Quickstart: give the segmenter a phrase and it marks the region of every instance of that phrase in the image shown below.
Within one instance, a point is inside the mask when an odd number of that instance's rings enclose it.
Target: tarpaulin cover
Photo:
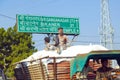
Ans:
[[[81,54],[81,56],[77,56],[74,60],[71,61],[70,70],[70,74],[71,78],[77,71],[82,71],[83,67],[84,67],[89,55],[91,54]]]

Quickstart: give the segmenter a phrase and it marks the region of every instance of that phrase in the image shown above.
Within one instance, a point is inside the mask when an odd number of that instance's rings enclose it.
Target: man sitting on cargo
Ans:
[[[68,47],[67,46],[68,39],[66,35],[64,35],[63,30],[63,28],[61,27],[59,28],[58,29],[58,34],[55,38],[54,40],[55,42],[55,46],[60,48],[60,50],[64,50]]]
[[[58,27],[58,35],[57,35],[53,38],[54,42],[53,44],[50,44],[50,38],[49,37],[45,37],[44,39],[46,47],[45,50],[57,50],[58,53],[61,53],[61,51],[66,49],[67,47],[67,45],[68,39],[66,35],[64,35],[63,30],[64,29],[60,27],[59,29]]]
[[[45,50],[54,50],[55,49],[54,45],[50,44],[50,38],[49,37],[45,37],[44,39],[46,47],[45,46]]]
[[[110,67],[108,67],[108,59],[101,59],[101,61],[102,67],[98,68],[96,75],[96,80],[105,80],[103,79],[108,80],[112,80],[111,76],[109,75],[111,75],[111,71],[114,69]]]
[[[59,28],[58,29],[58,34],[59,35],[55,36],[54,40],[55,42],[54,46],[56,47],[58,53],[60,54],[63,49],[64,51],[67,47],[68,39],[66,35],[64,35],[63,28],[61,27]]]

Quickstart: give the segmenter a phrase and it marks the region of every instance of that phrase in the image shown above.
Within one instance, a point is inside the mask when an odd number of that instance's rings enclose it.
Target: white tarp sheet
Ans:
[[[88,53],[92,51],[107,50],[108,50],[108,49],[100,45],[75,45],[77,46],[72,46],[67,48],[67,49],[62,51],[61,54],[58,54],[57,51],[48,51],[42,50],[35,53],[32,53],[34,54],[25,59],[19,62],[24,62],[28,61],[35,60],[45,57],[49,56],[50,57],[72,57],[77,55],[78,54],[83,54]],[[47,59],[42,60],[42,62],[44,62],[46,64],[51,62],[54,60],[50,60],[49,58]],[[66,58],[67,59],[60,59],[55,62],[60,62],[64,60],[70,60]],[[37,62],[32,63],[35,64],[40,63],[36,61]],[[25,64],[28,66],[31,64],[27,63]]]

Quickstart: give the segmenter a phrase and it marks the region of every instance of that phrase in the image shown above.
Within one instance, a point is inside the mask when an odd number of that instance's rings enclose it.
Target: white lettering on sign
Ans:
[[[60,23],[51,23],[41,22],[40,24],[42,28],[43,26],[50,27],[57,27],[55,26],[59,27],[60,25]]]
[[[55,17],[39,16],[23,15],[17,15],[17,21],[18,31],[21,32],[29,32],[33,33],[31,32],[47,33],[58,33],[58,27],[63,27],[65,35],[66,34],[79,34],[80,30],[79,29],[79,19],[77,18],[69,18],[59,17]]]

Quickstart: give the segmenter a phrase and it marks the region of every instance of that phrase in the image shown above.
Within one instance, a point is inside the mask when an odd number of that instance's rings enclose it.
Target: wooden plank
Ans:
[[[57,80],[70,80],[70,62],[68,61],[63,61],[59,63],[56,63],[56,70],[57,68],[56,72]],[[49,63],[48,66],[49,76],[49,80],[52,80],[54,76],[53,73],[54,75],[53,70],[54,67],[53,66],[54,64],[53,63]]]
[[[43,65],[37,64],[33,64],[35,65],[30,65],[28,68],[30,72],[32,79],[33,80],[44,80],[43,77],[43,75],[41,75],[44,73],[44,75],[45,73],[44,78],[47,80],[48,77],[47,74],[46,66],[42,64]],[[41,67],[42,66],[43,67],[43,73],[42,72]]]

